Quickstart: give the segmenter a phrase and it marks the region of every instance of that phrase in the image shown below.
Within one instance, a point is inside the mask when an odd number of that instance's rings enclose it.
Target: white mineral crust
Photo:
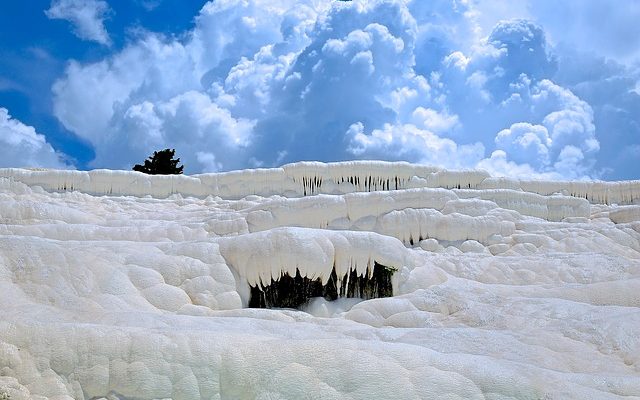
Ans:
[[[491,177],[484,171],[448,171],[414,164],[372,162],[298,163],[277,168],[188,176],[150,176],[135,172],[0,169],[0,398],[27,399],[640,399],[640,182],[541,182]],[[287,274],[327,281],[332,273],[370,275],[375,262],[394,269],[393,297],[367,300],[341,298],[334,302],[313,298],[303,310],[247,308],[251,286],[265,286]]]

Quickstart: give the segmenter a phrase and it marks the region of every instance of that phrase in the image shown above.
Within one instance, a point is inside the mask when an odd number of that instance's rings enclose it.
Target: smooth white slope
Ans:
[[[486,187],[492,178],[453,173],[404,164],[369,163],[303,164],[274,169],[195,177],[146,177],[127,172],[95,172],[100,178],[81,172],[7,170],[13,177],[0,180],[0,391],[16,399],[166,398],[279,399],[318,398],[326,399],[415,398],[464,399],[595,399],[640,398],[640,215],[636,206],[589,205],[585,198],[559,195],[545,196],[515,187],[499,189]],[[308,276],[325,278],[332,268],[365,272],[374,261],[397,268],[393,298],[339,302],[334,306],[316,300],[307,311],[246,309],[249,284],[265,282],[297,269]],[[401,178],[402,190],[366,192],[393,175]],[[437,176],[442,188],[407,188]],[[365,176],[379,177],[368,188],[356,179]],[[284,196],[251,195],[235,201],[250,191],[269,195],[278,188]],[[302,196],[305,184],[312,192],[326,190],[331,194]],[[92,193],[112,192],[107,197],[78,192],[80,186]],[[357,182],[341,182],[347,169]],[[323,177],[322,186],[314,186],[308,177]],[[636,188],[633,182],[610,186]],[[222,180],[227,199],[218,192]]]

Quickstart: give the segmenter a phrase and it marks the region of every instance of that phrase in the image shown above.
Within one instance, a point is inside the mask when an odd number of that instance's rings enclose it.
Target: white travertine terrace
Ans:
[[[487,172],[479,170],[450,171],[437,168],[411,164],[404,162],[352,161],[327,164],[316,162],[303,162],[285,165],[280,168],[247,170],[186,176],[181,175],[151,176],[136,172],[104,170],[83,171],[0,169],[0,176],[16,180],[32,186],[37,185],[47,190],[62,191],[80,191],[93,194],[122,195],[165,197],[177,193],[187,196],[203,197],[210,195],[230,199],[238,199],[250,195],[267,196],[277,194],[289,197],[297,197],[310,194],[337,194],[426,187],[430,188],[461,189],[510,189],[543,195],[558,194],[586,199],[595,204],[640,204],[640,181],[609,182],[599,181],[532,181],[503,178],[492,178]]]
[[[482,171],[449,171],[414,164],[372,162],[296,163],[277,168],[188,176],[151,176],[125,171],[71,171],[0,169],[0,395],[14,399],[401,399],[640,399],[640,182],[542,182],[495,178]],[[327,281],[334,268],[339,279],[354,269],[358,275],[371,275],[374,262],[395,269],[392,297],[364,301],[342,298],[332,303],[316,297],[303,310],[247,309],[251,286],[264,286],[288,273]]]

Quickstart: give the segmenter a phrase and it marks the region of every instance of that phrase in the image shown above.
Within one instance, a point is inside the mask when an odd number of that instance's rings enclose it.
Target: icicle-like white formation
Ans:
[[[358,221],[374,219],[391,211],[409,208],[427,208],[442,209],[448,201],[458,198],[453,192],[440,189],[410,189],[401,191],[365,193],[354,193],[343,195],[321,195],[310,197],[290,199],[286,198],[279,198],[259,205],[249,212],[247,219],[251,231],[257,231],[284,226],[297,226],[315,228],[325,228],[329,226],[353,227]]]
[[[230,199],[238,199],[250,195],[268,196],[277,194],[287,197],[297,197],[318,194],[337,194],[396,190],[412,188],[477,189],[507,189],[545,195],[559,194],[585,199],[592,203],[611,204],[640,204],[640,181],[610,182],[593,181],[571,182],[523,181],[504,178],[492,178],[484,171],[473,170],[453,171],[401,162],[361,161],[335,163],[303,162],[286,165],[280,168],[247,170],[186,176],[179,175],[151,176],[136,172],[101,170],[87,171],[0,169],[0,177],[5,177],[53,191],[79,191],[94,194],[166,197],[176,193],[186,196],[204,197],[210,195]]]
[[[578,198],[560,195],[544,196],[534,193],[510,190],[508,189],[495,189],[491,190],[459,190],[455,191],[458,196],[463,199],[478,198],[491,201],[497,204],[501,208],[513,210],[525,215],[533,216],[551,221],[560,221],[565,218],[586,217],[590,216],[590,206],[588,201],[582,198]]]
[[[248,292],[241,287],[245,281],[250,286],[268,286],[273,281],[277,281],[285,274],[295,278],[297,270],[304,277],[314,280],[320,278],[323,284],[327,284],[334,267],[339,281],[338,288],[343,277],[352,271],[356,271],[357,275],[370,277],[376,262],[390,268],[399,269],[406,264],[406,249],[402,243],[393,238],[369,232],[337,231],[319,230],[303,228],[278,228],[272,230],[218,239],[221,253],[238,274],[240,278],[239,286],[244,304],[248,303]]]
[[[427,209],[416,210],[411,208],[388,213],[378,219],[374,230],[384,235],[393,236],[408,244],[414,244],[424,239],[433,238],[446,241],[457,241],[474,240],[485,243],[493,235],[507,237],[515,232],[515,224],[511,221],[505,221],[498,216],[490,215],[475,217],[459,214],[442,215],[439,211]]]
[[[343,195],[321,195],[296,199],[278,198],[256,206],[247,213],[248,229],[253,232],[279,227],[291,226],[372,231],[397,238],[406,243],[413,244],[428,238],[450,241],[473,239],[485,244],[492,235],[508,236],[515,231],[514,216],[505,214],[505,210],[512,210],[524,216],[532,216],[552,221],[561,221],[567,218],[588,218],[590,214],[589,203],[584,199],[558,195],[546,196],[510,190],[451,190],[424,188],[370,193],[354,193]]]
[[[177,193],[190,196],[205,197],[215,191],[203,184],[199,178],[183,175],[149,175],[138,172],[130,171],[99,170],[85,171],[61,170],[32,170],[8,168],[9,169],[0,169],[0,176],[24,183],[30,186],[40,186],[46,190],[55,191],[78,191],[92,194],[120,196],[120,195],[165,197]]]
[[[487,178],[477,187],[481,189],[513,189],[540,194],[545,196],[557,193],[562,195],[583,198],[594,204],[640,204],[640,181],[636,180],[628,181],[609,182],[601,181],[550,181],[528,180],[517,180],[505,178]]]
[[[283,169],[288,177],[290,177],[296,182],[303,184],[303,191],[308,194],[341,192],[391,190],[406,188],[409,180],[415,176],[424,176],[441,170],[439,168],[415,165],[403,162],[354,161],[325,164],[318,162],[302,162],[284,165]]]

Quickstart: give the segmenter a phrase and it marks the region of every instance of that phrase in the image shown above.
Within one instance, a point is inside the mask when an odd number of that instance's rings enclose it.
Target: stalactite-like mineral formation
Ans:
[[[334,267],[331,272],[328,280],[324,285],[320,277],[313,280],[301,275],[297,268],[295,277],[291,277],[288,273],[283,275],[278,280],[272,280],[270,284],[263,286],[251,286],[251,295],[248,306],[256,308],[298,308],[307,304],[311,298],[322,297],[326,300],[332,301],[341,297],[367,299],[387,297],[393,296],[392,277],[394,269],[375,263],[371,275],[368,271],[360,276],[355,269],[351,270],[339,280]]]

